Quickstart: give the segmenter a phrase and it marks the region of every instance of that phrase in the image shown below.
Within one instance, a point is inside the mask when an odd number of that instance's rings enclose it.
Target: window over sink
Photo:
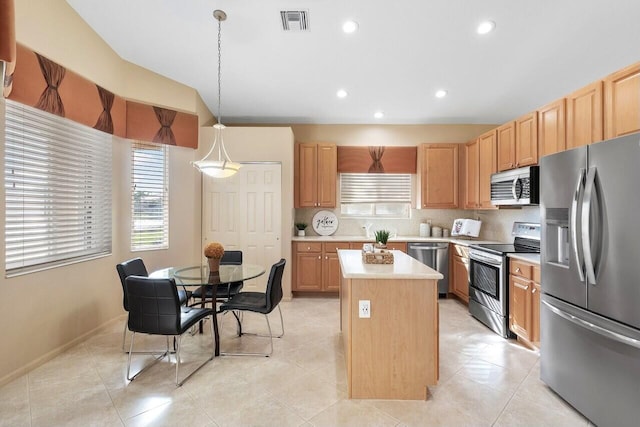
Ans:
[[[342,217],[367,218],[409,218],[411,210],[412,180],[411,174],[387,174],[365,173],[340,173],[340,212]]]

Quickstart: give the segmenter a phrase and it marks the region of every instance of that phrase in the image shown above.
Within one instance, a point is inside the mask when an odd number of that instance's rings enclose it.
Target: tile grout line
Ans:
[[[509,404],[515,396],[522,385],[526,380],[529,376],[533,370],[537,362],[536,361],[529,369],[527,373],[519,383],[515,390],[511,395],[505,404],[500,412],[491,424],[491,426],[495,426],[495,424],[500,418]]]

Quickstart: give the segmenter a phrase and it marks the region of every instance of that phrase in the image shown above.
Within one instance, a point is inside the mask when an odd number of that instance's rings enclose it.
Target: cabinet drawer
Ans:
[[[461,257],[468,258],[469,256],[469,247],[462,245],[453,244],[453,250],[454,254]]]
[[[322,243],[320,242],[297,242],[295,246],[296,251],[300,253],[313,253],[317,252],[318,253],[322,252]]]
[[[532,265],[521,261],[512,259],[510,262],[510,272],[512,275],[528,279],[531,279],[533,275],[532,273],[533,267]]]
[[[327,253],[337,253],[338,248],[339,249],[349,249],[351,245],[347,242],[325,242],[324,244],[323,242],[324,252]]]

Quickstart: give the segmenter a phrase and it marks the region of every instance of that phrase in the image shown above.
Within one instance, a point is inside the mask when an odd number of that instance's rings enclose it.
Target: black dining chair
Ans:
[[[146,277],[148,276],[148,272],[142,259],[140,257],[125,261],[116,265],[116,269],[120,279],[123,291],[123,307],[125,311],[129,312],[129,306],[127,296],[125,290],[125,278],[133,275]],[[183,289],[178,290],[179,299],[181,304],[186,304],[190,297],[191,293]],[[124,325],[122,344],[122,349],[125,353],[125,347],[126,335],[128,328],[126,321]]]
[[[243,332],[240,324],[238,330],[238,336],[244,335],[253,335],[270,337],[270,353],[220,353],[223,355],[247,355],[264,356],[269,357],[273,352],[273,340],[274,336],[270,324],[268,315],[277,307],[279,312],[281,327],[281,333],[274,337],[281,338],[284,334],[284,326],[282,313],[279,304],[283,297],[282,284],[282,278],[286,262],[285,258],[274,264],[271,268],[265,292],[241,292],[233,296],[227,301],[221,304],[220,311],[222,313],[229,311],[246,311],[264,314],[269,332],[268,336],[252,333]]]
[[[174,279],[155,279],[136,275],[125,277],[125,293],[128,299],[129,309],[128,327],[132,334],[127,366],[127,379],[132,381],[141,373],[169,354],[168,338],[166,351],[157,357],[152,363],[148,364],[131,377],[131,363],[136,333],[141,333],[155,335],[174,336],[177,344],[175,356],[176,360],[176,385],[180,386],[190,377],[214,357],[217,346],[217,323],[211,319],[212,352],[210,356],[183,379],[179,381],[179,375],[181,356],[182,335],[198,322],[208,317],[216,316],[215,310],[209,308],[181,307],[176,284]]]
[[[218,285],[215,299],[218,301],[225,301],[241,291],[243,287],[243,282],[241,281],[231,283]],[[225,251],[220,261],[220,265],[242,265],[243,259],[242,251],[238,250],[228,250],[230,251]],[[205,300],[213,300],[213,286],[205,286],[205,292],[204,294]],[[202,298],[202,288],[199,288],[194,291],[192,295],[194,299]]]

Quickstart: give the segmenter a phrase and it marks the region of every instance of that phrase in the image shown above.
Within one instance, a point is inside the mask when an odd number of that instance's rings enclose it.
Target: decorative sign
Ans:
[[[322,236],[326,236],[331,235],[337,230],[338,226],[338,220],[336,216],[333,212],[326,210],[322,210],[315,214],[312,220],[312,226],[314,231],[318,234]]]

